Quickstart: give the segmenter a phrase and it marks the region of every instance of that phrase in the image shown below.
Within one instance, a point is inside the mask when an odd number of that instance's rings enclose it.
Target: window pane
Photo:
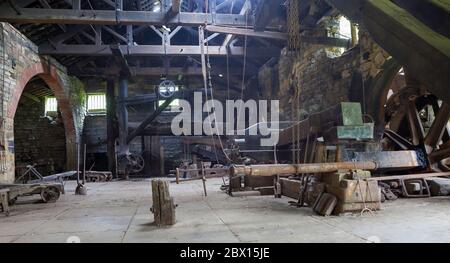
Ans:
[[[102,112],[106,110],[106,98],[105,94],[90,94],[89,96],[88,94],[87,104],[87,108],[88,112],[93,112],[91,111],[98,112]]]
[[[45,100],[45,114],[46,116],[48,112],[57,112],[57,101],[55,97],[47,97]]]
[[[180,104],[179,99],[174,99],[169,105],[169,106],[165,109],[169,111],[172,109],[170,108],[175,108],[179,107]],[[161,106],[165,101],[166,100],[159,100],[159,106]]]

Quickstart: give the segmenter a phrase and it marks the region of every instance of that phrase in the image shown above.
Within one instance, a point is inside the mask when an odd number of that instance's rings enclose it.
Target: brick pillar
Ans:
[[[5,118],[4,122],[2,126],[0,134],[1,134],[2,138],[0,138],[0,143],[5,149],[3,150],[4,166],[0,173],[0,183],[10,183],[14,182],[15,176],[15,171],[14,146],[14,140],[13,119],[9,118]]]

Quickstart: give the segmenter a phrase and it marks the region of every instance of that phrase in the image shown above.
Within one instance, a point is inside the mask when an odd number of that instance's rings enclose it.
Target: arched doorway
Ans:
[[[14,135],[16,178],[26,170],[27,165],[33,165],[43,176],[63,172],[66,166],[66,142],[64,125],[62,121],[61,112],[58,108],[57,101],[54,94],[45,82],[39,77],[35,77],[26,84],[19,102],[14,118]]]
[[[64,156],[65,164],[63,168],[59,167],[53,168],[45,168],[51,171],[57,171],[57,169],[75,169],[76,161],[76,148],[75,144],[76,140],[76,133],[72,106],[65,90],[64,91],[64,86],[58,74],[58,69],[46,62],[41,62],[30,66],[22,71],[10,100],[8,108],[8,118],[16,122],[15,118],[18,111],[19,104],[24,96],[33,97],[26,91],[26,87],[38,83],[51,94],[53,95],[57,102],[57,116],[54,116],[55,119],[49,120],[49,125],[61,123],[60,127],[63,129],[64,139],[64,147],[59,148],[65,148]],[[27,157],[22,155],[23,161],[25,161]],[[42,98],[42,103],[45,103],[45,98]],[[27,151],[24,150],[20,152],[22,154]],[[41,115],[45,115],[43,111]],[[50,166],[52,165],[50,160]]]

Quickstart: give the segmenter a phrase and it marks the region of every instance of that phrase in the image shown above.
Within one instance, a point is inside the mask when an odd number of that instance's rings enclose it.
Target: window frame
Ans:
[[[180,102],[179,104],[180,99],[178,98],[176,98],[169,104],[167,108],[162,111],[162,113],[169,113],[173,112],[174,113],[180,112],[183,110],[180,110]],[[158,109],[166,100],[166,98],[161,97],[159,94],[159,86],[155,86],[157,87],[154,89],[158,91],[158,96],[157,103],[155,103],[156,109]],[[177,85],[176,84],[176,88],[175,93],[181,90],[183,86]],[[175,102],[179,102],[175,105],[174,104]]]
[[[54,96],[46,96],[44,102],[44,116],[47,117],[55,117],[58,113],[58,101],[56,97]],[[55,110],[50,110],[48,109],[49,103],[47,102],[51,99],[52,100],[54,100],[54,104],[55,105],[51,105],[53,109],[53,106]]]
[[[106,97],[106,93],[98,92],[94,92],[96,93],[87,93],[86,96],[86,114],[88,115],[95,116],[99,116],[106,115],[107,111],[107,104]],[[89,109],[89,98],[92,96],[103,96],[104,100],[104,103],[105,107],[101,109]]]

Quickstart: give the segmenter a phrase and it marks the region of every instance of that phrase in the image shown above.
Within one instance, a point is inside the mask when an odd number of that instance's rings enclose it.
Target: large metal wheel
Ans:
[[[450,108],[448,104],[444,103],[435,96],[427,91],[422,87],[418,85],[412,86],[405,86],[389,97],[384,110],[386,119],[384,135],[382,140],[383,150],[415,150],[423,155],[427,164],[426,170],[439,172],[442,171],[450,171],[450,127],[449,123],[450,113]]]
[[[145,162],[142,156],[138,154],[132,153],[119,158],[119,164],[131,174],[135,174],[140,172],[144,169],[145,163]]]

